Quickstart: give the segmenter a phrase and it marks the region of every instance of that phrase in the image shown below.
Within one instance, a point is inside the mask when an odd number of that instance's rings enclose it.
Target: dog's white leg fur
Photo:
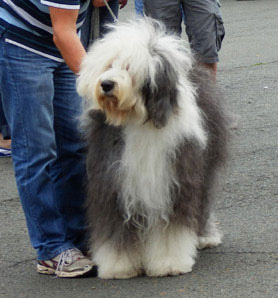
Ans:
[[[193,271],[191,270],[195,262],[194,259],[196,255],[197,236],[194,232],[183,226],[176,226],[174,227],[170,226],[164,230],[163,228],[157,229],[151,232],[146,241],[143,258],[144,268],[147,276],[159,277],[171,275],[178,275]]]
[[[98,277],[105,279],[126,279],[138,276],[142,273],[141,269],[141,260],[139,254],[135,252],[132,253],[122,249],[120,250],[115,249],[113,242],[108,241],[94,251],[93,256],[93,260],[98,267]]]
[[[210,248],[215,247],[222,243],[222,236],[223,236],[221,232],[216,225],[214,216],[212,215],[208,221],[205,233],[204,234],[204,235],[198,237],[198,249]]]

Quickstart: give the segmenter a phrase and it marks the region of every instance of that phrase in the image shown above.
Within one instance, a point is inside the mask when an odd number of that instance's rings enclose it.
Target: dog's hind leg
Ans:
[[[206,224],[205,230],[203,234],[202,235],[198,237],[198,249],[211,248],[217,246],[222,243],[222,234],[220,230],[218,228],[216,224],[216,221],[213,215],[210,215],[210,216]]]
[[[137,249],[128,249],[130,250],[116,248],[114,243],[111,241],[105,241],[98,249],[94,251],[93,256],[94,261],[98,267],[98,277],[105,279],[126,279],[130,278],[135,277],[142,274],[141,269],[141,259]]]
[[[175,226],[170,225],[166,228],[160,227],[150,232],[147,238],[144,250],[143,261],[143,265],[147,276],[159,277],[171,275],[177,275],[184,274],[191,271],[195,261],[197,241],[197,235],[186,227],[181,225]]]

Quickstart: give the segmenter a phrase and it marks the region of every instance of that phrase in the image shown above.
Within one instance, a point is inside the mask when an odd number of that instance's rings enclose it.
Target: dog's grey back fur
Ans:
[[[208,143],[206,149],[202,149],[198,143],[191,140],[184,139],[183,143],[179,145],[174,163],[180,187],[175,189],[173,195],[173,213],[170,218],[170,223],[185,225],[200,235],[204,233],[210,210],[210,206],[213,200],[213,188],[216,172],[225,160],[226,156],[227,139],[228,133],[225,114],[222,107],[223,99],[216,86],[209,77],[208,72],[195,64],[189,78],[197,87],[197,103],[202,112],[205,126],[208,136]],[[132,219],[125,223],[126,216],[120,195],[121,184],[119,180],[118,171],[125,144],[122,127],[109,126],[105,121],[105,116],[100,112],[92,110],[89,114],[88,130],[88,149],[87,166],[88,176],[87,217],[91,238],[91,243],[98,245],[109,239],[120,246],[124,244],[126,246],[134,244],[138,239],[137,226],[133,224]]]

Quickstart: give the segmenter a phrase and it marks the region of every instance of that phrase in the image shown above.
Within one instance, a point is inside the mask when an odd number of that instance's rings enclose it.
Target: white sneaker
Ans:
[[[76,277],[81,276],[93,271],[94,263],[87,257],[83,255],[81,251],[76,248],[72,248],[74,249],[69,249],[63,252],[57,256],[50,260],[42,261],[38,261],[37,266],[37,272],[41,274],[54,274],[58,277]]]

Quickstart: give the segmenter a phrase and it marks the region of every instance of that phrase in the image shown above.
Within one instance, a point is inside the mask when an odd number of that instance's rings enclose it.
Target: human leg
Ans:
[[[61,197],[57,194],[57,189],[62,193],[63,184],[59,181],[59,175],[54,175],[57,164],[57,159],[64,160],[69,156],[60,157],[56,140],[56,134],[54,128],[54,107],[53,102],[55,93],[54,86],[54,71],[57,66],[56,62],[32,53],[13,45],[6,43],[2,36],[0,47],[0,73],[1,91],[3,95],[5,113],[11,129],[13,144],[13,157],[16,179],[21,201],[25,214],[31,242],[38,254],[38,259],[43,260],[51,259],[66,250],[74,247],[73,239],[68,233],[68,223],[62,213],[63,200],[69,200],[73,198],[65,195]],[[72,221],[76,220],[79,224],[79,214],[72,212],[73,217]],[[71,193],[67,189],[65,193]],[[80,205],[82,200],[80,194]]]
[[[57,152],[56,159],[52,162],[51,175],[54,181],[54,193],[55,201],[60,202],[59,209],[66,223],[66,232],[67,236],[74,244],[78,248],[83,249],[85,244],[85,229],[84,217],[85,217],[83,205],[84,205],[86,176],[85,161],[85,142],[81,134],[79,127],[79,118],[82,112],[82,98],[76,93],[76,77],[64,62],[54,73],[54,97],[53,101],[54,113],[54,127]]]
[[[161,21],[166,25],[167,30],[176,34],[180,35],[181,33],[181,22],[182,18],[180,6],[180,0],[144,0],[144,11],[146,14],[148,16]]]
[[[182,4],[184,12],[187,22],[186,30],[191,46],[195,53],[198,61],[202,63],[216,74],[217,68],[218,56],[218,52],[221,48],[221,44],[225,34],[219,3],[217,0],[183,0]]]

